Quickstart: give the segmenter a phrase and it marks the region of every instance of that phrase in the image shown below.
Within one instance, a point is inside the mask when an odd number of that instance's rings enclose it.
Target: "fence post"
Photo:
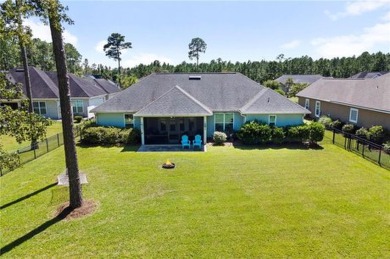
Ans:
[[[38,158],[37,157],[36,154],[36,150],[35,146],[33,150],[34,152],[34,159]]]
[[[333,136],[332,141],[334,145],[335,142],[335,129],[333,129]]]
[[[57,133],[57,147],[59,147],[60,146],[59,133]]]
[[[344,148],[347,149],[347,139],[344,135]]]
[[[378,164],[381,165],[381,156],[382,148],[380,148],[379,151]]]
[[[47,150],[47,154],[49,151],[48,138],[45,139]]]
[[[365,145],[363,143],[362,147],[363,145],[362,151],[362,155],[364,159],[364,155]]]

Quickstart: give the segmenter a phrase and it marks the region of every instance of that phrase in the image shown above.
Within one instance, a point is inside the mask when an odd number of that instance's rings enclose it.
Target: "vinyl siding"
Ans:
[[[257,115],[247,115],[246,117],[246,121],[252,121],[256,120],[260,122],[266,123],[268,124],[269,119],[269,115],[276,115],[276,126],[281,127],[288,126],[299,125],[303,124],[303,115],[301,114],[259,114]]]
[[[121,127],[121,128],[125,127],[124,120],[124,114],[122,113],[100,113],[96,114],[96,121],[98,125],[105,126],[110,126]]]

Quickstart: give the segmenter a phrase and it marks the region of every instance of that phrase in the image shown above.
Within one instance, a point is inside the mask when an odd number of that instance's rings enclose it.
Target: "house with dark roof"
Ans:
[[[340,119],[341,121],[355,124],[360,127],[364,126],[368,128],[374,125],[380,125],[390,130],[390,72],[381,76],[370,79],[334,79],[324,78],[317,81],[297,94],[299,100],[299,104],[312,112],[313,117],[318,118],[322,115],[327,115],[334,119]]]
[[[74,115],[79,115],[85,117],[93,115],[89,111],[112,97],[121,90],[113,83],[104,79],[82,78],[72,74],[68,74],[70,86],[71,101]],[[46,72],[34,67],[29,67],[31,82],[32,97],[34,112],[46,117],[53,119],[61,119],[58,82],[57,75],[55,72]],[[11,69],[7,75],[7,78],[13,83],[19,83],[23,85],[23,92],[26,93],[24,70],[22,69]],[[1,100],[1,103],[15,106],[19,105],[20,100]]]
[[[274,80],[280,83],[282,87],[282,89],[285,93],[289,92],[289,88],[288,81],[292,79],[293,83],[300,84],[305,84],[309,85],[322,78],[324,77],[321,75],[282,75],[282,76]]]
[[[388,73],[390,72],[362,72],[358,73],[348,78],[353,79],[372,79],[383,75]]]
[[[142,144],[180,144],[181,135],[185,134],[192,138],[198,134],[202,135],[204,143],[217,131],[232,132],[238,130],[247,121],[257,120],[275,126],[299,125],[303,123],[303,118],[309,111],[272,90],[263,86],[239,73],[155,73],[146,77],[106,102],[93,109],[98,125],[124,127],[132,127],[140,129],[142,138]]]

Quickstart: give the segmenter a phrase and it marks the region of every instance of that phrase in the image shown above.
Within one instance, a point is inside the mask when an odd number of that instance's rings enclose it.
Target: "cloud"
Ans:
[[[377,0],[373,1],[361,1],[347,2],[344,11],[333,14],[330,11],[326,10],[325,13],[330,19],[334,20],[334,21],[344,17],[351,16],[356,16],[379,9],[385,7],[390,7],[390,0]]]
[[[296,48],[301,45],[301,41],[297,40],[292,40],[294,41],[291,41],[281,45],[280,47],[283,49],[292,49]]]
[[[33,36],[34,38],[38,38],[44,41],[48,42],[52,42],[51,34],[49,26],[44,24],[41,22],[34,21],[30,19],[31,20],[24,20],[23,23],[25,26],[29,26],[32,31]],[[77,37],[66,30],[64,30],[63,33],[64,42],[69,43],[73,44],[71,45],[77,46],[78,39]]]
[[[351,34],[325,38],[316,38],[311,41],[311,44],[316,48],[316,52],[322,57],[327,58],[331,58],[341,56],[348,56],[359,55],[365,51],[373,51],[374,47],[379,44],[390,44],[390,21],[383,23],[379,23],[371,27],[364,28],[363,32],[359,35]]]
[[[107,40],[104,40],[100,41],[96,44],[95,49],[98,53],[102,53],[103,54],[105,53],[103,49],[104,46],[107,42]]]
[[[149,64],[156,60],[159,60],[161,64],[162,63],[168,63],[172,64],[172,60],[164,56],[160,56],[156,54],[150,53],[139,53],[141,54],[137,54],[132,57],[128,59],[123,58],[122,62],[122,66],[125,67],[130,67],[130,68],[138,65],[142,63],[143,64]]]

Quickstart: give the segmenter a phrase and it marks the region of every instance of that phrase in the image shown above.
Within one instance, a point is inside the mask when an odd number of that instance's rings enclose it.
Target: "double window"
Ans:
[[[47,113],[46,107],[46,103],[44,102],[33,102],[33,105],[34,113],[41,115],[46,115]]]
[[[320,101],[316,101],[315,106],[315,115],[316,117],[320,117],[321,111],[321,105]]]
[[[358,109],[352,108],[350,110],[349,121],[353,123],[357,123],[358,121]]]
[[[72,108],[73,110],[73,114],[82,114],[83,112],[83,101],[81,100],[73,100],[75,101],[71,101]]]
[[[233,131],[233,117],[234,117],[233,113],[218,113],[220,114],[215,114],[215,131],[223,131],[221,132],[229,131],[229,132]]]

